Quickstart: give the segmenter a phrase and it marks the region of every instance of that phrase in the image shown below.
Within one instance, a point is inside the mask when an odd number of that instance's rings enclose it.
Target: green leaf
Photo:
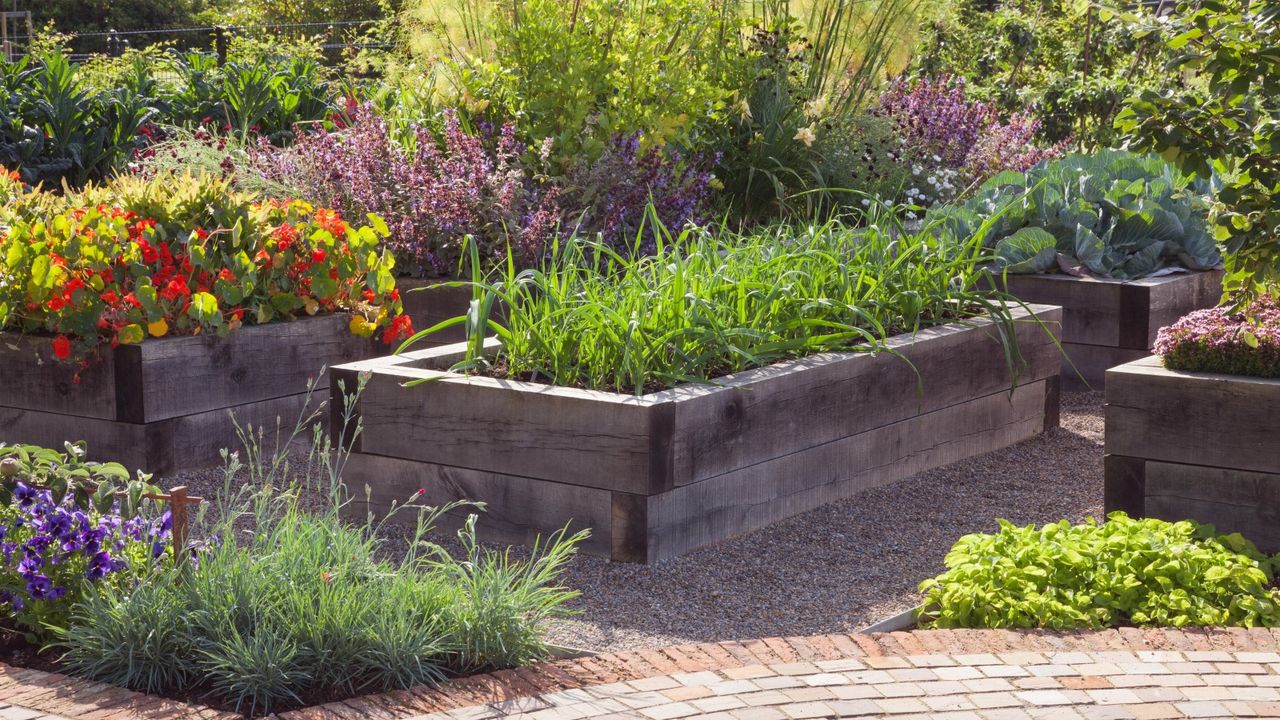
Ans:
[[[1055,238],[1048,232],[1040,228],[1024,228],[999,241],[996,247],[996,258],[1001,267],[1013,273],[1044,273],[1056,265],[1057,250]]]

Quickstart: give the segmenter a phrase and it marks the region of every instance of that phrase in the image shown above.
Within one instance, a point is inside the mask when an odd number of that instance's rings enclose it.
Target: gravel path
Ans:
[[[583,594],[572,606],[581,614],[549,625],[550,642],[602,652],[690,643],[776,636],[812,635],[855,630],[916,605],[918,582],[943,570],[942,559],[959,535],[994,529],[997,516],[1022,524],[1102,515],[1102,393],[1064,393],[1060,429],[1006,449],[878,488],[692,554],[650,566],[616,563],[593,557],[575,558],[563,581]],[[188,484],[193,494],[218,495],[224,485],[221,470],[187,471],[164,481],[165,485]],[[390,537],[388,546],[393,552],[403,547],[401,538]]]
[[[762,637],[808,635],[855,630],[916,605],[918,582],[943,570],[942,559],[959,535],[994,529],[997,516],[1022,524],[1102,516],[1102,393],[1063,393],[1061,427],[1037,439],[862,493],[699,552],[650,566],[616,564],[590,557],[577,558],[564,583],[583,592],[574,605],[581,615],[554,623],[549,637],[553,643],[602,651]]]

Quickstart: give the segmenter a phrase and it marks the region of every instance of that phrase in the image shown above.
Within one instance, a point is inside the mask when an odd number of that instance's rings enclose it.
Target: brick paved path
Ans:
[[[1261,629],[1122,629],[1078,632],[955,630],[830,635],[708,643],[567,659],[458,679],[436,686],[381,693],[280,713],[275,720],[507,720],[596,720],[600,719],[675,720],[700,716],[723,720],[806,720],[810,718],[936,718],[941,720],[1023,718],[1192,718],[1280,717],[1280,631]],[[50,673],[0,665],[0,720],[236,720],[237,715]]]
[[[960,720],[1031,718],[1142,719],[1173,718],[1280,717],[1280,654],[1275,652],[1169,651],[1034,652],[1030,651],[949,655],[937,654],[823,660],[679,673],[507,700],[423,716],[424,720],[482,720],[505,717],[533,720],[576,720],[636,718],[640,720],[668,720],[697,717],[719,720],[804,720],[812,718],[926,718]]]

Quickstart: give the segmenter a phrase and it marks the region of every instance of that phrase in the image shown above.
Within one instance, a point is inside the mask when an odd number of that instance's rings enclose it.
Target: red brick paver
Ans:
[[[1280,717],[1280,636],[1264,629],[1203,630],[1130,629],[1076,632],[959,630],[763,639],[631,652],[541,663],[527,668],[462,679],[434,688],[413,688],[279,714],[279,720],[347,720],[354,718],[437,720],[585,720],[627,718],[662,720],[703,717],[719,720],[807,720],[811,718],[936,718],[940,720],[999,720],[1003,718],[1123,719]],[[137,694],[91,682],[0,665],[0,720],[230,720],[237,715]]]

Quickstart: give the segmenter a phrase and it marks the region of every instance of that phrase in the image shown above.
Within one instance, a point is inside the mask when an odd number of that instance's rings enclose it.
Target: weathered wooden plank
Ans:
[[[1194,310],[1213,307],[1219,304],[1222,296],[1222,284],[1223,272],[1218,270],[1173,275],[1158,279],[1166,282],[1150,282],[1148,296],[1149,308],[1145,349],[1153,347],[1159,329],[1172,323]],[[1139,280],[1134,284],[1142,284],[1149,281]],[[1135,343],[1129,347],[1138,347]]]
[[[514,383],[453,375],[410,387],[401,386],[408,376],[374,371],[358,403],[364,430],[359,444],[363,452],[613,490],[647,494],[650,486],[650,409],[632,397],[604,393],[566,392],[562,389],[528,383]]]
[[[118,348],[118,353],[139,353],[142,372],[139,387],[118,387],[118,393],[135,393],[141,397],[142,416],[119,418],[136,422],[151,422],[297,394],[306,390],[308,378],[317,378],[320,389],[328,382],[321,369],[373,355],[373,341],[352,336],[348,328],[349,317],[341,314],[242,328],[224,337],[177,337],[152,340],[133,346]]]
[[[1116,347],[1119,342],[1119,325],[1121,314],[1121,293],[1122,281],[1090,278],[1080,278],[1059,274],[1012,274],[1007,276],[1006,291],[1025,302],[1059,306],[1063,308],[1062,339],[1068,342]]]
[[[1116,511],[1123,511],[1131,517],[1143,517],[1146,513],[1145,499],[1146,495],[1145,483],[1146,459],[1108,454],[1104,456],[1104,512],[1109,513]]]
[[[98,418],[81,417],[16,408],[0,407],[0,442],[11,444],[31,444],[58,449],[63,447],[64,442],[86,441],[88,445],[88,459],[98,461],[114,461],[122,463],[131,469],[146,468],[147,458],[147,445],[144,426]]]
[[[1280,433],[1280,381],[1203,373],[1181,373],[1164,369],[1157,358],[1151,357],[1108,370],[1106,393],[1106,453],[1170,462],[1267,472],[1280,471]]]
[[[1063,342],[1063,349],[1067,356],[1062,358],[1061,375],[1064,388],[1070,391],[1102,391],[1105,387],[1106,371],[1111,368],[1146,357],[1150,354],[1148,350],[1141,350]]]
[[[1145,350],[1153,346],[1157,330],[1191,311],[1216,305],[1221,295],[1221,270],[1185,273],[1128,281],[1093,278],[1080,278],[1059,274],[1029,275],[1009,275],[1006,287],[1010,293],[1025,301],[1063,306],[1064,310],[1062,338],[1066,343]]]
[[[893,345],[911,364],[889,353],[870,355],[816,356],[722,379],[715,388],[675,395],[668,487],[687,484],[862,432],[1010,388],[1011,379],[1004,352],[991,327],[948,326],[914,339],[907,336],[894,339]],[[1028,363],[1018,382],[1036,382],[1058,374],[1060,354],[1043,327],[1030,321],[1017,323],[1016,333],[1021,350]],[[1055,309],[1040,312],[1046,322],[1056,321],[1061,312]]]
[[[79,372],[79,383],[75,381],[76,369],[68,363],[60,362],[53,356],[50,338],[45,336],[25,336],[7,332],[0,334],[0,376],[4,385],[0,392],[0,406],[79,416],[112,419],[116,418],[115,368],[112,354],[107,352],[101,362]]]
[[[1272,553],[1280,549],[1280,473],[1263,473],[1151,461],[1146,463],[1146,515],[1172,521],[1192,519],[1198,522],[1212,524],[1220,532],[1238,532],[1259,546],[1263,552]]]
[[[488,542],[529,544],[539,535],[545,537],[568,524],[572,532],[590,527],[592,535],[579,549],[584,553],[609,557],[612,551],[611,520],[613,509],[612,494],[608,491],[528,478],[357,453],[352,455],[343,477],[354,499],[348,513],[361,520],[371,512],[382,518],[394,502],[405,503],[420,489],[424,492],[416,501],[431,506],[462,500],[486,503],[486,510],[479,514],[479,537]],[[467,514],[477,511],[472,508],[452,512],[442,527],[458,527]],[[406,512],[400,518],[401,522],[413,523],[415,518]]]
[[[146,424],[146,469],[160,476],[168,476],[185,469],[220,466],[220,451],[225,448],[231,451],[243,450],[235,430],[232,414],[242,427],[251,426],[265,430],[265,449],[273,452],[277,429],[287,434],[291,432],[299,419],[306,401],[305,393],[240,405],[234,408],[222,408]],[[324,399],[323,393],[310,398],[313,406]]]
[[[87,441],[89,460],[120,462],[131,470],[141,469],[163,477],[181,470],[219,465],[221,448],[236,450],[241,447],[227,409],[222,409],[145,424],[140,424],[0,407],[0,442],[30,444],[59,448],[67,441]],[[233,411],[242,425],[251,424],[273,430],[276,418],[281,417],[286,430],[291,430],[303,405],[303,394],[242,405]]]
[[[649,498],[647,558],[650,562],[670,557],[759,528],[835,500],[924,471],[998,449],[1032,437],[1043,431],[1048,382],[1042,380],[1020,388],[1011,396],[1007,393],[996,393],[737,470]]]

